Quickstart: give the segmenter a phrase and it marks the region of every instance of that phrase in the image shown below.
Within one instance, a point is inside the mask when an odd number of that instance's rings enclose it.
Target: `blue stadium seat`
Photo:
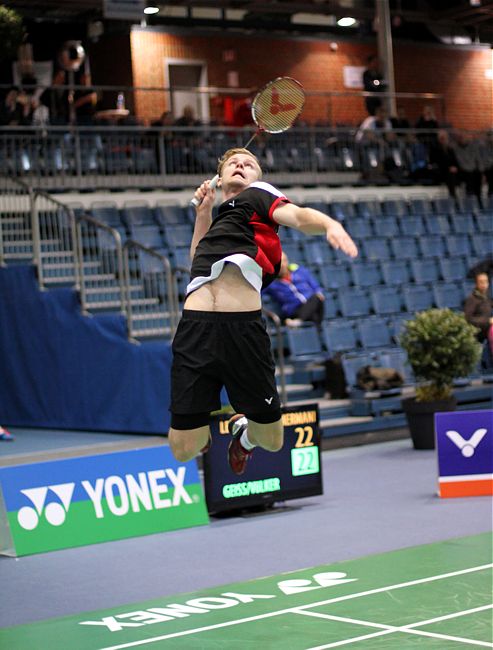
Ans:
[[[375,366],[378,362],[378,355],[374,352],[365,351],[367,352],[351,353],[346,353],[341,355],[341,361],[343,368],[347,386],[350,391],[357,389],[356,385],[357,379],[357,374],[360,369],[366,366]]]
[[[368,219],[359,218],[355,218],[346,223],[346,228],[351,236],[352,237],[358,239],[362,239],[368,237],[372,237],[374,233],[373,233],[371,221]]]
[[[289,358],[292,363],[304,363],[310,361],[316,361],[323,360],[326,356],[323,350],[319,333],[315,325],[306,325],[296,328],[286,327],[286,335],[289,351]]]
[[[155,206],[154,210],[156,221],[164,228],[171,224],[188,224],[189,220],[186,209],[178,205],[158,204]]]
[[[477,227],[477,232],[485,234],[493,235],[493,214],[481,213],[482,214],[477,214],[475,218]]]
[[[381,237],[394,237],[399,235],[399,227],[397,219],[395,216],[377,216],[372,219],[373,223],[373,227],[375,235]]]
[[[358,345],[357,335],[352,322],[345,320],[337,320],[332,322],[326,321],[322,323],[322,337],[328,353],[332,356],[342,352],[353,351],[357,349]]]
[[[421,252],[422,256],[427,258],[434,257],[444,257],[446,252],[445,245],[442,236],[438,235],[429,235],[419,239],[419,245]]]
[[[324,296],[325,297],[324,304],[324,319],[332,319],[336,317],[339,312],[339,305],[337,295],[334,293],[325,291]]]
[[[405,260],[390,260],[381,262],[381,267],[384,283],[385,284],[391,286],[397,286],[407,284],[411,278],[408,262]]]
[[[186,225],[170,224],[165,230],[164,235],[168,248],[172,249],[176,247],[180,247],[190,246],[192,238],[192,230],[191,226]]]
[[[290,263],[304,263],[305,257],[304,253],[298,244],[298,242],[292,241],[283,241],[282,246],[283,251],[287,256]]]
[[[392,347],[394,345],[392,339],[391,332],[384,318],[376,317],[370,317],[370,318],[359,320],[357,324],[357,329],[359,333],[359,337],[361,344],[364,349]]]
[[[433,286],[433,293],[436,306],[440,308],[449,308],[455,310],[461,310],[462,308],[465,297],[463,293],[462,287],[452,282],[448,282],[444,283],[438,283]]]
[[[356,261],[350,265],[350,270],[352,278],[353,284],[360,287],[371,287],[378,285],[382,282],[382,275],[380,267],[377,262],[358,262]]]
[[[390,244],[393,256],[396,260],[412,260],[419,256],[419,252],[416,238],[403,236],[401,237],[395,237],[390,240]]]
[[[439,278],[439,273],[437,261],[431,257],[426,259],[419,259],[411,260],[411,267],[413,279],[416,284],[431,283],[437,282]]]
[[[440,258],[438,261],[440,269],[441,278],[446,282],[451,281],[461,281],[466,277],[467,271],[466,264],[463,257],[457,257],[455,258]]]
[[[385,238],[378,238],[368,238],[362,242],[362,246],[365,258],[369,261],[380,261],[390,259],[391,256],[389,246]]]
[[[451,217],[451,231],[455,234],[474,234],[476,230],[476,225],[475,220],[472,214],[464,215],[466,214],[456,214]]]
[[[398,198],[386,199],[382,201],[382,207],[384,214],[394,216],[401,217],[405,217],[409,211],[408,206],[404,198]]]
[[[427,233],[434,235],[444,235],[449,234],[451,229],[449,220],[447,216],[443,215],[429,215],[425,220],[425,222]]]
[[[325,289],[339,289],[348,287],[351,283],[351,275],[347,264],[332,264],[330,265],[326,265],[320,266],[318,270],[321,284]]]
[[[377,216],[382,213],[381,207],[379,202],[376,197],[368,197],[368,198],[357,201],[356,204],[357,213],[360,217],[367,218]]]
[[[108,201],[102,201],[100,202],[95,202],[91,203],[90,214],[96,219],[111,227],[117,228],[123,226],[118,208],[116,203]]]
[[[467,212],[476,213],[481,210],[479,203],[478,197],[474,195],[465,195],[460,201],[460,208],[462,212]]]
[[[402,309],[402,301],[400,293],[394,287],[388,286],[382,286],[378,287],[374,287],[370,289],[370,297],[374,313],[378,315],[388,315],[400,313]]]
[[[477,235],[472,235],[470,238],[472,250],[477,257],[482,258],[493,255],[493,239],[491,236]]]
[[[358,288],[352,288],[348,289],[344,289],[339,292],[339,302],[342,315],[349,318],[369,315],[371,311],[371,305],[369,297],[365,290]]]
[[[423,216],[428,215],[433,213],[433,208],[429,197],[425,196],[416,197],[409,198],[409,208],[410,214]]]
[[[403,288],[403,297],[405,306],[408,312],[417,312],[429,309],[429,308],[433,307],[434,301],[433,295],[431,289],[423,285],[419,285],[415,286],[408,286]]]
[[[121,210],[122,219],[128,229],[129,229],[133,226],[147,226],[156,225],[156,222],[154,218],[154,212],[147,202],[131,201],[125,202]]]
[[[392,334],[393,340],[398,344],[400,344],[400,338],[404,331],[407,322],[413,319],[413,315],[408,313],[394,316],[389,323],[389,327]]]
[[[189,269],[191,268],[190,247],[180,247],[172,250],[173,266],[178,266],[182,268]]]
[[[406,236],[419,236],[423,235],[426,231],[424,222],[423,217],[419,216],[408,216],[402,219],[401,219],[399,223],[402,234]]]
[[[311,237],[301,241],[301,247],[303,251],[303,258],[305,262],[311,265],[317,265],[322,266],[326,264],[333,264],[336,260],[334,250],[323,237]],[[283,251],[285,247],[283,243]]]
[[[411,366],[409,365],[406,352],[402,348],[394,347],[396,348],[383,350],[379,354],[379,361],[382,367],[392,368],[398,371],[404,377],[404,383],[408,385],[415,383],[415,378]]]
[[[460,256],[471,256],[471,247],[469,241],[468,235],[461,234],[463,235],[449,235],[445,237],[445,242],[448,253],[448,255],[453,257]]]
[[[158,226],[156,225],[135,225],[130,227],[130,238],[148,248],[162,248],[165,242],[164,242]]]
[[[335,201],[330,203],[329,212],[330,216],[339,221],[344,222],[351,218],[355,217],[356,213],[355,205],[352,200],[348,199],[349,200],[343,200]]]
[[[434,202],[435,212],[438,214],[444,214],[449,215],[457,213],[457,209],[455,201],[452,197],[441,197],[434,199],[433,204]]]

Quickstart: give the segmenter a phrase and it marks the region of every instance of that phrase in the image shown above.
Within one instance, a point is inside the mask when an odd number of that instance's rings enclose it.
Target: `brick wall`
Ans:
[[[344,91],[342,72],[345,65],[358,66],[364,65],[368,55],[375,51],[375,45],[339,42],[337,51],[331,51],[329,41],[276,39],[220,35],[210,36],[188,36],[136,29],[130,34],[131,44],[133,84],[137,86],[164,86],[166,58],[200,59],[207,61],[209,82],[211,86],[226,87],[228,71],[238,71],[240,87],[257,87],[278,75],[294,76],[311,92]],[[491,51],[487,49],[465,49],[418,44],[394,43],[394,59],[396,92],[422,92],[441,93],[445,94],[446,120],[457,127],[483,129],[493,125],[492,81],[485,77],[484,71],[491,67]],[[308,97],[302,118],[308,122],[325,121],[348,124],[358,124],[366,116],[362,98],[350,96],[328,98],[320,96]],[[163,94],[156,93],[150,96],[137,95],[136,109],[139,116],[149,120],[157,117],[168,107]],[[418,117],[425,100],[401,100],[413,122]],[[219,120],[222,115],[223,107],[221,98],[215,98],[211,103],[211,115]],[[222,55],[224,50],[233,50],[235,61],[225,62]],[[443,118],[440,103],[431,101],[435,106],[438,117]]]

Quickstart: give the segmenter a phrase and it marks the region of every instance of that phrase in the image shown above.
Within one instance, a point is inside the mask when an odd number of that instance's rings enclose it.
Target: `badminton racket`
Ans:
[[[305,95],[302,85],[292,77],[278,77],[265,85],[255,96],[252,103],[251,111],[253,120],[258,127],[243,148],[248,148],[259,133],[265,132],[273,134],[281,133],[290,128],[303,109],[305,99]],[[210,188],[214,189],[219,179],[219,174],[211,180]],[[190,202],[197,207],[201,202],[194,198]]]

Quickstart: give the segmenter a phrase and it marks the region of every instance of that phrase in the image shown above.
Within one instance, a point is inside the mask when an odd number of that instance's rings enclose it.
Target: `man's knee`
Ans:
[[[179,462],[186,462],[194,458],[205,444],[202,439],[203,438],[206,442],[208,438],[208,432],[200,431],[190,431],[170,429],[168,435],[168,441],[172,452],[175,458]]]

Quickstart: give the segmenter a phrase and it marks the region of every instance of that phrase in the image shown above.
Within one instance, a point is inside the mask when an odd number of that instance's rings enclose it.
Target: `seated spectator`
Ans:
[[[454,148],[460,172],[460,177],[465,185],[465,191],[467,195],[475,195],[481,203],[481,196],[482,174],[480,168],[481,163],[480,158],[480,150],[479,143],[474,139],[470,133],[462,131],[457,134],[456,142]]]
[[[365,132],[383,132],[392,130],[392,124],[388,116],[387,110],[381,106],[377,108],[374,116],[370,115],[361,123],[355,136],[356,143],[362,141],[365,135]]]
[[[31,90],[25,90],[21,87],[14,86],[8,91],[0,111],[0,123],[9,126],[28,126],[32,124],[33,114],[36,104]]]
[[[490,131],[483,134],[479,141],[479,152],[480,170],[484,175],[484,179],[487,186],[487,192],[490,197],[493,196],[493,132]]]
[[[429,132],[418,133],[416,137],[432,147],[436,142],[436,133],[430,131],[436,131],[439,127],[434,110],[431,105],[425,105],[422,110],[422,113],[415,124],[415,128],[421,130],[426,130]]]
[[[437,143],[430,149],[430,163],[435,174],[437,182],[446,184],[451,197],[456,198],[456,189],[460,182],[459,167],[455,151],[451,144],[448,132],[444,130],[439,130],[437,137]]]
[[[194,114],[194,110],[192,106],[186,105],[183,110],[182,116],[175,120],[175,126],[185,127],[200,126],[201,124],[200,120],[196,119]]]
[[[290,264],[287,255],[282,252],[281,264],[278,278],[271,283],[264,291],[265,295],[271,296],[278,305],[286,325],[293,327],[299,326],[305,321],[313,321],[317,326],[321,324],[324,314],[324,296],[322,288],[307,268],[294,263]]]
[[[464,305],[464,313],[467,321],[479,329],[477,336],[478,340],[482,343],[487,342],[487,353],[488,365],[492,365],[493,355],[493,302],[489,293],[489,279],[487,273],[478,273],[475,277],[475,286],[472,292],[466,299]]]
[[[411,125],[407,117],[405,109],[402,107],[398,107],[396,116],[390,118],[392,125],[393,129],[397,132],[398,135],[405,135],[399,132],[403,129],[405,130],[409,129]]]
[[[384,136],[384,155],[383,166],[385,173],[390,181],[394,183],[400,182],[406,178],[407,174],[404,143],[397,137],[397,133],[394,131],[387,131]]]
[[[14,440],[14,436],[6,429],[4,427],[0,426],[0,441],[12,441]]]

